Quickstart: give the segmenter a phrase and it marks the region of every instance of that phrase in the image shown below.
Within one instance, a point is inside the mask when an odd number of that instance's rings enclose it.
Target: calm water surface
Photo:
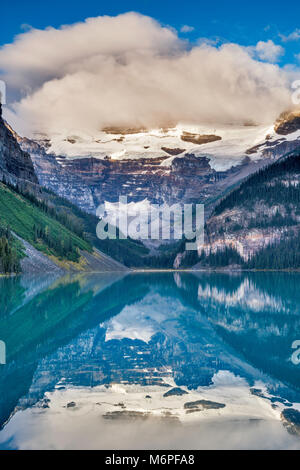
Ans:
[[[300,351],[292,348],[295,341],[300,340],[300,275],[283,273],[213,274],[169,273],[138,273],[126,275],[110,274],[68,276],[61,278],[0,278],[0,339],[6,348],[6,364],[0,365],[0,449],[127,449],[169,449],[260,448],[267,449],[300,448],[300,436],[291,433],[282,420],[282,411],[288,409],[300,410]]]

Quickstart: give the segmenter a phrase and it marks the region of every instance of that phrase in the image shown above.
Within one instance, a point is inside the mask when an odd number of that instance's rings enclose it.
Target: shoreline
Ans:
[[[220,273],[232,273],[237,274],[235,273],[256,272],[281,272],[300,273],[300,268],[296,269],[282,269],[278,270],[272,269],[259,269],[261,270],[255,269],[228,269],[224,268],[196,269],[191,268],[185,269],[142,269],[132,269],[128,271],[137,273],[141,272],[145,273],[146,272],[183,272],[196,273],[194,272],[213,273],[215,272]]]
[[[268,273],[272,272],[283,273],[300,273],[300,268],[296,269],[259,269],[228,269],[224,268],[196,269],[191,268],[185,269],[173,269],[169,268],[163,269],[129,268],[123,271],[114,270],[108,271],[91,271],[79,270],[75,272],[69,271],[70,274],[105,274],[120,273],[124,274],[143,273],[174,273],[178,272],[187,273],[216,273],[231,274],[254,273]],[[13,278],[18,276],[35,275],[40,275],[41,273],[48,274],[42,270],[41,272],[30,273],[26,272],[14,273],[0,273],[0,278]]]

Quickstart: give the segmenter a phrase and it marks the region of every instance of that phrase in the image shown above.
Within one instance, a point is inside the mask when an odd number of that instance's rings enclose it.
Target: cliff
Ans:
[[[300,269],[299,243],[300,225],[299,205],[300,199],[300,154],[298,150],[263,169],[251,176],[218,203],[213,212],[206,222],[205,231],[205,242],[198,247],[198,260],[197,268],[208,267],[218,268],[232,265],[249,268],[268,269]],[[188,252],[177,256],[176,265],[184,265],[189,258]]]
[[[37,184],[38,180],[34,170],[33,164],[30,155],[26,152],[22,150],[9,127],[7,126],[2,117],[2,108],[0,102],[0,178],[4,177],[12,182],[17,182],[17,180],[25,180]]]

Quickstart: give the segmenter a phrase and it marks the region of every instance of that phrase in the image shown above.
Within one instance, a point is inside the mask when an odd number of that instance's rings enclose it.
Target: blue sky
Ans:
[[[254,45],[259,41],[273,40],[275,44],[282,44],[286,52],[281,60],[281,64],[290,63],[296,63],[295,55],[300,52],[300,40],[283,42],[280,35],[287,36],[299,28],[300,8],[300,2],[292,1],[287,2],[254,0],[250,2],[216,0],[212,2],[199,0],[187,0],[183,1],[165,0],[108,1],[90,0],[72,1],[53,0],[49,2],[43,2],[39,0],[15,0],[11,2],[3,2],[1,6],[1,16],[3,20],[0,30],[0,44],[10,43],[16,34],[24,31],[24,25],[30,25],[35,28],[43,29],[48,26],[58,27],[63,24],[70,24],[92,16],[105,15],[115,15],[129,11],[136,11],[154,18],[166,25],[170,25],[178,30],[184,25],[192,26],[194,30],[187,33],[179,33],[194,42],[200,37],[212,39],[218,38],[223,42],[233,42],[243,45]]]

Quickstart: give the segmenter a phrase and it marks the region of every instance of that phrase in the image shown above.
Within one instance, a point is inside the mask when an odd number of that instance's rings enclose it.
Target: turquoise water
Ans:
[[[284,425],[281,414],[284,409],[300,409],[300,352],[296,342],[300,337],[300,275],[284,273],[209,274],[173,273],[138,273],[126,275],[110,274],[68,276],[61,278],[0,278],[0,339],[6,348],[5,363],[0,366],[0,449],[79,448],[167,448],[171,449],[206,448],[300,448],[300,438]]]

